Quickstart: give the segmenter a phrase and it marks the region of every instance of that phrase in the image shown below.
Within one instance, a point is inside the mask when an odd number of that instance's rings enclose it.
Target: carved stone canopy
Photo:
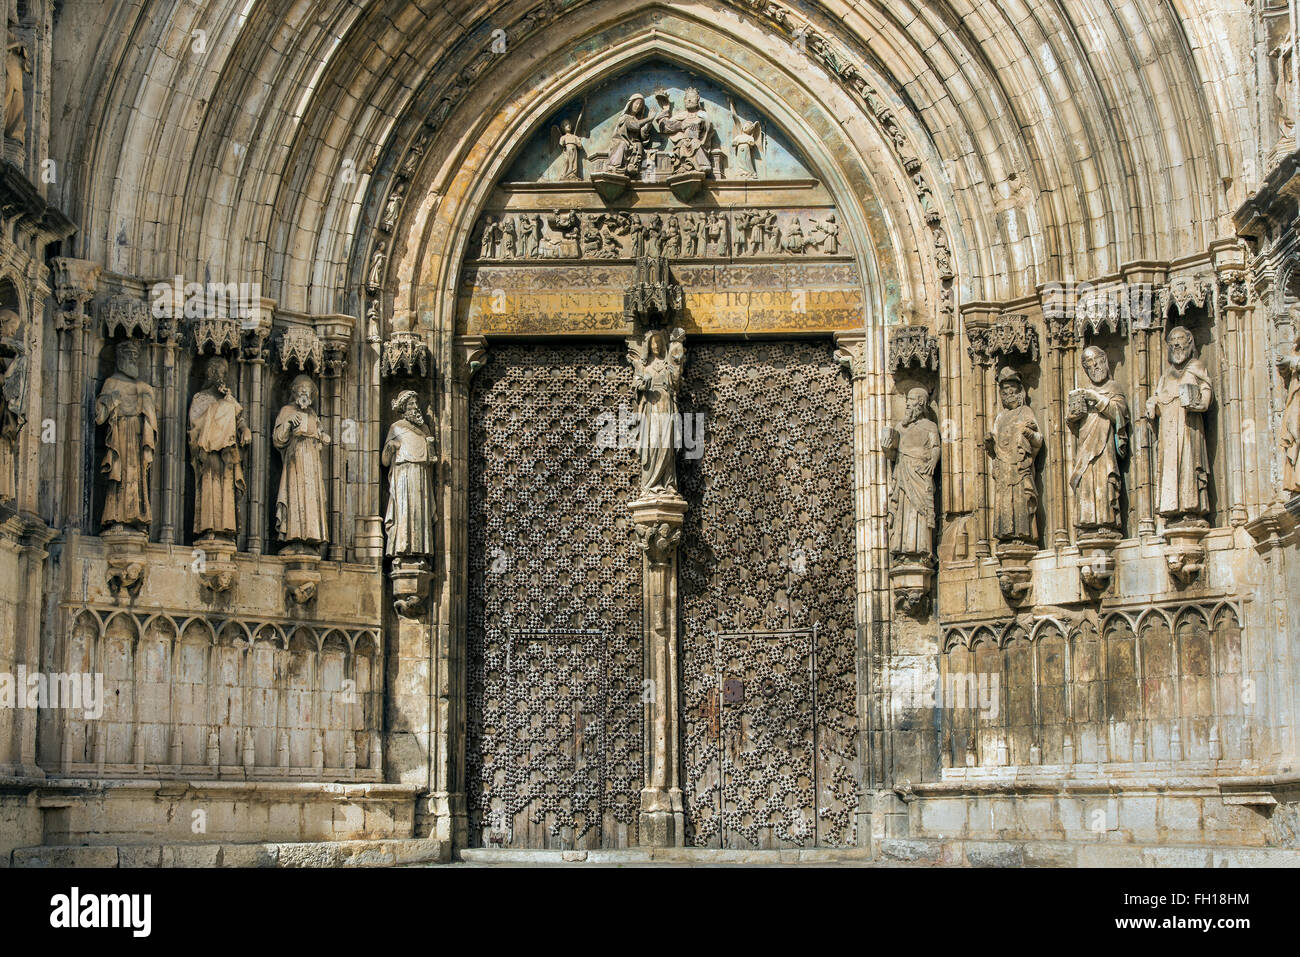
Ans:
[[[386,378],[402,376],[417,376],[421,378],[427,378],[429,374],[430,358],[428,347],[421,336],[414,332],[393,332],[383,344],[381,359],[381,375]]]
[[[922,370],[937,371],[939,367],[939,349],[937,340],[925,326],[902,326],[889,330],[889,366],[895,375],[911,366]]]
[[[241,325],[239,319],[219,318],[197,318],[190,320],[190,331],[196,354],[201,356],[209,352],[214,355],[220,354],[225,351],[239,351],[241,344]]]
[[[1194,306],[1202,309],[1206,307],[1212,287],[1208,280],[1190,277],[1176,277],[1160,289],[1158,298],[1157,317],[1162,320],[1168,317],[1172,308],[1179,316],[1185,315],[1188,308]]]
[[[155,330],[155,321],[151,311],[146,303],[137,297],[127,294],[120,294],[110,298],[104,307],[104,333],[107,338],[112,338],[119,333],[125,337],[138,336],[151,339]]]
[[[681,286],[672,280],[667,258],[662,257],[639,257],[636,262],[635,278],[624,293],[624,317],[630,322],[645,325],[668,320],[684,307],[684,295]]]
[[[1038,361],[1040,354],[1038,333],[1025,314],[1003,314],[989,324],[970,322],[966,328],[969,346],[968,350],[972,361],[982,364],[1002,363],[1016,357],[1021,361]]]
[[[293,326],[285,329],[279,340],[279,355],[282,369],[287,371],[295,367],[303,371],[321,371],[323,359],[323,343],[314,330],[297,326]]]

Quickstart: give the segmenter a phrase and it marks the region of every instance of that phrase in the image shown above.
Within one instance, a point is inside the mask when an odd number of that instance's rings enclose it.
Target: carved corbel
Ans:
[[[466,381],[470,380],[473,376],[488,360],[488,340],[482,336],[459,336],[456,340],[457,373]]]
[[[102,532],[101,538],[107,549],[107,560],[106,583],[119,603],[138,597],[146,577],[147,565],[145,550],[148,543],[148,536],[145,532],[123,527],[119,527]]]
[[[213,596],[234,592],[240,577],[238,567],[234,561],[236,546],[232,540],[210,536],[195,540],[192,567],[198,575],[202,587]]]
[[[1198,580],[1205,569],[1207,558],[1204,540],[1209,533],[1208,523],[1187,522],[1165,527],[1163,534],[1164,546],[1163,551],[1170,574],[1180,586],[1187,586]]]

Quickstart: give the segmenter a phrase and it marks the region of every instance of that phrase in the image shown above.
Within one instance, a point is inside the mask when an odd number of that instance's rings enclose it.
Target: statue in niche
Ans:
[[[501,236],[501,228],[495,217],[489,215],[484,218],[480,241],[480,259],[490,260],[496,258]]]
[[[320,418],[314,407],[317,395],[316,385],[308,375],[299,375],[290,383],[290,402],[279,410],[272,432],[272,443],[281,453],[283,465],[275,507],[275,525],[278,539],[294,545],[318,546],[328,540],[328,521],[323,451],[331,442],[330,436],[322,429]]]
[[[95,420],[97,425],[106,426],[105,453],[101,467],[106,489],[101,521],[102,528],[148,530],[152,521],[149,474],[157,446],[158,426],[154,388],[140,378],[141,347],[138,342],[129,339],[118,343],[116,350],[116,371],[105,382],[95,402]]]
[[[26,422],[27,366],[27,355],[21,339],[21,318],[15,310],[0,308],[0,502],[13,501],[17,496],[15,447],[20,433]]]
[[[559,127],[551,126],[551,150],[560,149],[563,161],[560,177],[565,180],[581,179],[580,166],[580,158],[585,149],[582,136],[580,132],[585,111],[585,107],[579,113],[576,121],[564,120]]]
[[[371,289],[380,289],[383,283],[386,254],[385,246],[381,244],[374,249],[367,278],[367,286]]]
[[[932,559],[935,522],[934,473],[941,454],[941,439],[937,425],[925,416],[930,394],[923,388],[914,388],[906,394],[906,418],[899,427],[888,431],[885,446],[885,454],[894,464],[888,519],[890,553],[893,558],[904,560]]]
[[[1082,531],[1121,531],[1120,497],[1122,480],[1121,461],[1127,453],[1128,402],[1111,376],[1108,357],[1101,347],[1089,346],[1082,353],[1082,366],[1092,386],[1070,391],[1068,399],[1067,421],[1077,432],[1074,464],[1068,480],[1076,496],[1076,525]]]
[[[756,163],[762,137],[761,124],[757,119],[747,123],[737,115],[733,102],[730,106],[733,124],[732,147],[735,155],[734,170],[734,179],[757,179]]]
[[[641,467],[641,492],[643,496],[678,495],[676,468],[676,443],[680,434],[678,398],[685,356],[684,331],[677,327],[670,335],[662,329],[646,332],[643,341],[629,340],[628,356],[633,368],[638,404],[638,454]]]
[[[32,73],[27,45],[18,42],[8,44],[6,64],[6,108],[5,137],[20,144],[25,143],[26,129],[24,75]]]
[[[655,129],[667,135],[670,143],[674,173],[692,172],[708,174],[713,170],[709,150],[715,136],[713,124],[703,106],[699,91],[692,87],[686,90],[684,96],[684,110],[673,113],[670,97],[665,93],[655,94],[661,109],[654,122]]]
[[[606,164],[606,171],[633,177],[639,175],[645,154],[645,147],[654,129],[654,120],[649,116],[644,96],[635,93],[628,101],[616,125],[612,136]]]
[[[1033,412],[1027,406],[1024,384],[1019,373],[1011,368],[1003,368],[996,379],[1002,409],[995,418],[993,430],[985,434],[985,450],[993,460],[993,535],[998,542],[1038,545],[1037,513],[1039,500],[1035,470],[1035,460],[1044,440]]]
[[[194,530],[196,534],[233,539],[237,528],[237,501],[246,489],[242,464],[242,449],[250,444],[252,436],[242,406],[231,393],[228,384],[228,362],[218,355],[210,360],[207,367],[205,388],[196,394],[190,405],[188,437],[195,480]]]
[[[381,455],[381,464],[389,470],[389,496],[384,522],[387,555],[395,557],[424,557],[435,553],[433,510],[435,501],[434,472],[437,450],[436,438],[430,430],[416,392],[408,389],[401,392],[393,401],[392,408],[403,416],[390,426]],[[432,411],[428,409],[428,417],[432,420]]]
[[[391,232],[395,227],[402,203],[406,187],[405,182],[399,180],[388,196],[381,222],[381,227],[384,231]]]
[[[810,227],[810,238],[809,243],[827,255],[834,255],[838,254],[840,228],[834,213],[830,213],[825,220],[813,220]]]
[[[1287,389],[1282,424],[1280,447],[1283,454],[1282,473],[1282,489],[1293,495],[1300,494],[1300,307],[1292,307],[1291,320],[1295,337],[1291,354],[1279,356],[1276,363]]]
[[[1285,38],[1271,53],[1276,73],[1276,79],[1274,89],[1274,103],[1277,114],[1279,141],[1294,142],[1295,126],[1293,62],[1294,52],[1294,38],[1292,33],[1288,32]]]
[[[1187,327],[1175,326],[1167,336],[1167,366],[1146,405],[1146,416],[1156,424],[1156,511],[1170,524],[1185,522],[1203,523],[1209,512],[1209,470],[1203,416],[1213,402],[1213,392],[1207,369],[1197,356],[1194,339]]]

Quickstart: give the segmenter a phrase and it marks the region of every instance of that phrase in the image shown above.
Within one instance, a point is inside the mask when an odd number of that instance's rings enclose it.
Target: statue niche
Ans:
[[[685,358],[684,331],[679,328],[669,334],[663,330],[648,331],[641,342],[629,340],[628,357],[633,367],[638,406],[638,456],[641,467],[641,498],[680,498],[676,469],[676,452],[680,434],[680,416],[678,398]]]
[[[21,337],[21,317],[12,309],[0,309],[0,503],[12,502],[17,496],[16,468],[17,464],[16,448],[19,435],[26,422],[27,356]]]
[[[200,579],[204,586],[215,592],[226,592],[233,588],[237,579],[237,569],[233,562],[239,500],[246,490],[242,452],[252,441],[243,407],[232,394],[228,382],[228,361],[217,355],[207,364],[205,387],[195,395],[190,405],[188,435],[194,479],[194,521],[195,543],[202,552]]]
[[[985,448],[993,463],[993,537],[998,542],[999,578],[1001,589],[1010,602],[1020,602],[1026,598],[1030,589],[1031,575],[1028,563],[1036,552],[1039,538],[1038,523],[1039,492],[1037,488],[1036,459],[1044,440],[1035,416],[1027,404],[1025,387],[1019,372],[1009,367],[1001,370],[997,377],[998,394],[1002,408],[995,418],[993,428],[985,437]]]
[[[1167,365],[1146,405],[1146,417],[1155,432],[1156,473],[1155,484],[1156,511],[1165,520],[1166,560],[1174,577],[1185,584],[1196,578],[1203,568],[1204,558],[1203,540],[1208,531],[1210,510],[1208,453],[1205,435],[1204,415],[1213,403],[1213,390],[1207,369],[1197,356],[1193,334],[1184,326],[1175,326],[1167,335]]]
[[[1277,356],[1276,365],[1286,389],[1286,395],[1279,441],[1279,447],[1282,454],[1282,490],[1293,496],[1300,495],[1300,307],[1292,307],[1290,314],[1294,339],[1290,354]]]
[[[389,496],[384,520],[385,554],[393,559],[394,606],[403,617],[414,617],[426,596],[430,571],[428,557],[436,552],[434,536],[434,467],[437,455],[437,441],[426,422],[426,413],[432,419],[432,410],[422,411],[417,393],[407,388],[393,400],[392,408],[402,416],[390,426],[381,454],[381,464],[389,470]]]
[[[286,552],[318,551],[320,546],[328,541],[328,529],[323,452],[332,439],[322,428],[320,416],[315,409],[317,390],[314,381],[307,375],[299,375],[293,379],[289,389],[290,401],[279,410],[272,432],[272,443],[281,454],[283,464],[275,506],[275,528],[277,537],[287,544]]]
[[[891,565],[890,577],[894,585],[896,603],[909,611],[919,609],[928,595],[933,566],[934,536],[936,520],[934,474],[941,455],[941,439],[937,425],[925,416],[930,394],[923,388],[913,388],[907,394],[905,419],[898,427],[887,429],[884,447],[885,455],[894,465],[889,501],[888,522]]]
[[[1076,433],[1074,464],[1069,477],[1069,485],[1075,497],[1077,542],[1083,555],[1081,574],[1084,585],[1099,590],[1108,586],[1115,569],[1110,553],[1122,536],[1121,492],[1122,488],[1122,461],[1127,454],[1128,402],[1111,376],[1109,362],[1104,349],[1090,345],[1083,351],[1082,364],[1091,386],[1070,391],[1068,396],[1067,421]]]
[[[101,518],[101,527],[118,531],[128,529],[148,530],[152,521],[150,498],[150,472],[157,446],[158,426],[154,388],[140,377],[141,348],[138,342],[129,339],[118,343],[116,350],[116,370],[105,382],[95,402],[95,422],[105,428],[105,452],[100,471],[105,481],[105,495]]]

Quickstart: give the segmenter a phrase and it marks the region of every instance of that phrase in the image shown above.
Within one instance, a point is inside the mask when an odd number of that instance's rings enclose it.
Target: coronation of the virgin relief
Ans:
[[[803,849],[866,860],[1155,865],[1174,844],[1203,863],[1284,859],[1300,852],[1300,455],[1300,64],[1287,0],[978,3],[971,0],[520,0],[510,3],[5,0],[6,95],[0,196],[0,860],[7,864],[434,863],[522,853],[651,850],[692,860]]]

